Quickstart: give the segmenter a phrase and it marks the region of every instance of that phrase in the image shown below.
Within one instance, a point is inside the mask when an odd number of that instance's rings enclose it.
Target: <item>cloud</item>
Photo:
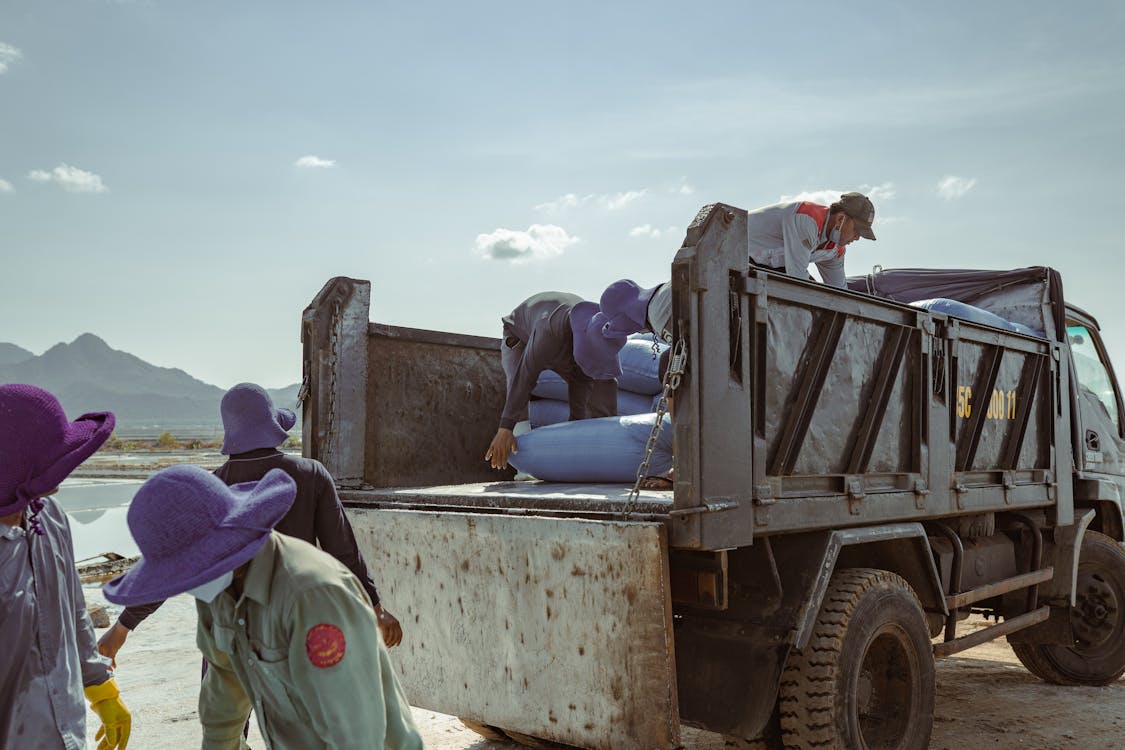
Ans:
[[[3,179],[0,179],[0,193],[9,193],[14,192],[14,186],[9,182]]]
[[[892,200],[896,195],[895,183],[888,182],[878,185],[862,185],[844,190],[823,189],[819,190],[806,191],[793,195],[781,195],[778,202],[806,201],[826,206],[836,202],[846,192],[854,190],[862,193],[868,196],[878,209],[880,202]]]
[[[976,178],[966,178],[949,175],[947,175],[938,182],[936,189],[938,196],[947,201],[951,201],[961,198],[973,188],[977,182]]]
[[[591,205],[595,205],[609,211],[614,211],[622,209],[646,196],[650,192],[648,188],[633,190],[609,194],[589,194],[582,196],[572,193],[566,194],[552,201],[535,205],[533,210],[553,214],[558,214],[570,209]]]
[[[670,226],[662,230],[654,227],[649,224],[644,224],[632,228],[629,232],[630,237],[650,238],[659,239],[663,237],[678,236],[682,234],[682,230],[676,226]]]
[[[58,185],[68,192],[85,193],[102,193],[108,189],[104,184],[101,177],[94,173],[65,164],[61,164],[50,171],[40,170],[33,170],[28,174],[28,178],[36,182],[53,183]]]
[[[476,253],[485,259],[505,261],[520,264],[562,255],[569,246],[579,242],[579,238],[570,236],[564,228],[554,225],[532,224],[527,231],[522,231],[500,228],[489,234],[481,234],[477,236],[475,246]]]
[[[0,76],[8,71],[10,64],[22,59],[23,56],[21,50],[11,45],[0,42]]]
[[[306,155],[296,160],[294,165],[299,168],[330,168],[335,167],[337,161],[324,159],[314,155]]]
[[[691,195],[695,193],[695,188],[691,185],[687,183],[686,178],[683,178],[677,190],[673,191],[681,195]]]

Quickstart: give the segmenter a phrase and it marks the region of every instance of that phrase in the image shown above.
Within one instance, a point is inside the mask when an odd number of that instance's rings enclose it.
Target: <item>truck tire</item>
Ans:
[[[1084,535],[1079,558],[1076,593],[1076,606],[1071,609],[1071,620],[1075,642],[1072,646],[1055,644],[1011,643],[1013,650],[1023,665],[1033,674],[1047,682],[1062,685],[1102,686],[1115,681],[1125,672],[1125,548],[1111,538],[1098,532],[1088,531]]]
[[[923,611],[910,585],[898,575],[884,570],[856,568],[836,572],[830,583],[807,647],[791,653],[782,676],[780,691],[781,725],[786,748],[826,750],[924,750],[928,745],[933,723],[935,684],[933,651]]]

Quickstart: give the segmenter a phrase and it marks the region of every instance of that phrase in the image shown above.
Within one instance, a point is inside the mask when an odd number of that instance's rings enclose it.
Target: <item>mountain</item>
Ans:
[[[13,344],[7,343],[0,343],[0,366],[22,362],[35,356],[33,353]]]
[[[26,352],[27,357],[20,358],[18,353],[26,351],[10,344],[0,344],[0,382],[17,382],[34,384],[55,393],[71,418],[89,411],[112,411],[122,427],[164,427],[175,433],[174,427],[188,425],[205,431],[218,429],[221,424],[219,406],[224,390],[199,380],[180,369],[155,366],[131,354],[113,349],[99,337],[87,332],[68,344],[60,343],[38,356]],[[278,406],[294,408],[298,383],[279,389],[267,389]]]

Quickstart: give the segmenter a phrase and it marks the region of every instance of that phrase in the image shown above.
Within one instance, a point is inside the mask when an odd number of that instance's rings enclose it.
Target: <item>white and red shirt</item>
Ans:
[[[784,270],[787,274],[803,279],[808,277],[808,265],[815,263],[825,284],[840,288],[846,285],[844,266],[845,248],[827,240],[829,207],[807,202],[791,202],[771,205],[748,212],[747,223],[749,254],[750,260],[760,265]]]

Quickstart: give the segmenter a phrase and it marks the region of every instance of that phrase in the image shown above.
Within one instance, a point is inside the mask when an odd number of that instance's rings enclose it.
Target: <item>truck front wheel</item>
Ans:
[[[1022,643],[1011,644],[1016,655],[1028,670],[1045,681],[1056,684],[1097,686],[1109,684],[1125,673],[1125,549],[1113,539],[1098,532],[1086,531],[1080,551],[1076,592],[1076,606],[1071,609],[1071,625],[1074,638],[1073,645]]]
[[[848,569],[837,572],[831,580],[807,647],[790,655],[782,677],[779,700],[782,730],[786,747],[823,750],[924,750],[928,746],[933,721],[935,678],[932,648],[922,608],[908,582],[892,572],[872,569]]]

